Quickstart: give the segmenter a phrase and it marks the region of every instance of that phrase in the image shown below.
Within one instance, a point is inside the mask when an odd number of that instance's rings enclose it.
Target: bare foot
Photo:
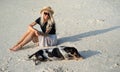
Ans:
[[[11,51],[17,51],[13,48],[8,49]]]
[[[16,45],[18,46],[14,46],[14,47],[9,49],[9,50],[14,51],[16,51],[20,49],[21,48],[23,47],[20,45]]]
[[[11,48],[8,50],[15,51],[14,48],[18,45],[16,45]]]
[[[12,50],[18,45],[20,44],[18,43],[11,48],[8,50]]]

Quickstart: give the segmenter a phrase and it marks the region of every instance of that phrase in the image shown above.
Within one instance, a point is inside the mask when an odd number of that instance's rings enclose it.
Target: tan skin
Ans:
[[[18,42],[18,43],[11,48],[9,49],[12,51],[17,51],[18,50],[31,41],[35,42],[33,43],[38,43],[38,36],[41,35],[45,35],[43,36],[48,35],[46,34],[50,31],[48,30],[46,30],[46,33],[38,32],[38,30],[34,28],[33,28],[37,23],[36,22],[32,22],[28,27],[28,31],[26,32],[25,33],[22,37]],[[49,17],[49,15],[45,15],[45,13],[43,17],[44,17],[43,20],[44,18],[44,23],[48,21]],[[49,12],[45,11],[43,12],[47,12],[47,13]],[[34,39],[33,40],[33,38],[34,38]]]

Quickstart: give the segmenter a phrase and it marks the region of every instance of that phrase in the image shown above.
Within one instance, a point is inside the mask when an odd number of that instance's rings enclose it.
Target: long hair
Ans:
[[[51,27],[54,23],[55,25],[55,21],[52,14],[49,12],[48,11],[49,15],[49,19],[48,19],[46,28],[49,29],[51,29]],[[44,11],[41,13],[41,17],[40,20],[41,18],[40,22],[42,26],[44,25],[44,21],[43,17],[44,15]]]

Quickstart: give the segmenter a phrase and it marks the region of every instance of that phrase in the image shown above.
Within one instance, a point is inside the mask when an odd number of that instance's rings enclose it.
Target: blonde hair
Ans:
[[[47,22],[48,22],[46,27],[47,29],[51,29],[51,27],[54,23],[55,25],[55,21],[52,14],[50,13],[52,12],[48,12],[49,14],[49,18]],[[40,22],[42,26],[44,25],[44,21],[43,17],[44,15],[44,11],[41,13],[41,17],[40,20],[41,18]]]

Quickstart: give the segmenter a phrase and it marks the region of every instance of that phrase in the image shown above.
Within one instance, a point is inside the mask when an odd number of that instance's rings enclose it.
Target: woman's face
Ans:
[[[50,16],[49,12],[45,11],[44,10],[43,16],[45,20],[48,20]]]

